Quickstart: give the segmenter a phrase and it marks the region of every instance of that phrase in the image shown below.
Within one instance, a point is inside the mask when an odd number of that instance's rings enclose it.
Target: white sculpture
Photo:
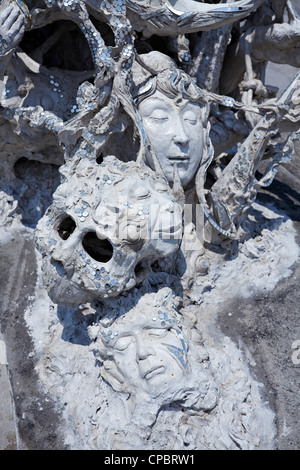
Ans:
[[[244,0],[219,5],[188,0],[153,2],[74,0],[17,1],[13,3],[4,0],[0,5],[0,136],[10,136],[9,146],[3,145],[1,165],[4,169],[3,226],[9,230],[16,210],[14,164],[22,157],[59,166],[60,184],[53,194],[53,202],[36,225],[35,240],[41,261],[41,274],[51,301],[62,307],[94,306],[93,323],[88,329],[91,347],[100,367],[99,379],[93,383],[102,402],[96,421],[98,434],[91,433],[91,448],[154,448],[161,430],[166,435],[159,448],[167,448],[171,420],[176,424],[176,432],[170,441],[172,448],[260,448],[273,446],[273,415],[267,411],[247,368],[235,348],[224,344],[224,357],[213,342],[204,341],[200,332],[204,315],[199,307],[204,291],[213,288],[213,280],[206,278],[211,260],[214,276],[219,267],[216,260],[242,250],[240,243],[249,237],[249,213],[259,187],[270,184],[280,164],[291,159],[294,141],[299,137],[299,73],[280,97],[276,99],[263,83],[263,68],[255,63],[269,59],[270,51],[280,49],[279,63],[285,61],[290,45],[298,40],[299,21],[289,0],[275,7],[272,1]],[[63,35],[74,44],[67,57],[60,58],[58,43]],[[291,22],[270,27],[264,23],[270,8],[274,13],[272,21],[281,22],[285,8]],[[153,34],[165,39],[166,51],[155,50]],[[266,156],[269,163],[262,178],[257,180],[256,170]],[[45,39],[40,48],[32,49],[36,30]],[[243,31],[235,31],[233,23],[245,18]],[[235,61],[235,72],[228,71],[231,65],[227,55]],[[116,409],[114,423],[106,418]],[[261,45],[265,33],[268,40],[268,48]],[[288,63],[297,64],[297,57],[293,54]],[[277,45],[278,36],[283,38],[283,44]],[[253,18],[260,22],[256,29]],[[260,425],[265,418],[266,428]]]
[[[174,298],[169,288],[161,291],[155,296],[147,293],[134,308],[124,315],[115,318],[107,325],[107,318],[90,328],[90,336],[96,341],[93,347],[96,357],[104,363],[103,378],[109,382],[115,390],[129,395],[133,407],[137,407],[139,403],[153,402],[157,408],[172,402],[180,402],[182,406],[206,410],[212,409],[216,405],[217,391],[213,377],[205,360],[190,342],[189,338],[184,335],[180,326],[180,317],[174,308]],[[163,298],[163,306],[158,301]]]
[[[102,365],[102,379],[112,387],[101,407],[95,418],[99,431],[98,444],[99,448],[121,449],[183,449],[187,446],[191,449],[251,449],[270,445],[273,431],[272,414],[268,414],[255,389],[242,369],[241,359],[234,365],[227,356],[221,357],[217,351],[207,349],[200,332],[194,325],[191,329],[192,319],[181,315],[176,311],[177,301],[169,288],[164,288],[155,293],[149,293],[141,296],[136,305],[125,313],[112,309],[98,322],[89,327],[89,335],[93,341],[90,348]],[[259,424],[258,413],[264,416],[264,425]],[[228,373],[232,375],[233,380],[225,386]],[[230,418],[225,409],[231,409]],[[233,378],[236,374],[240,379]]]
[[[139,277],[143,278],[142,271],[147,268],[147,263],[174,253],[178,250],[182,233],[182,219],[181,208],[177,203],[165,179],[156,174],[142,163],[129,162],[125,164],[113,157],[107,157],[101,165],[95,164],[84,158],[69,175],[65,183],[61,184],[54,195],[54,201],[47,214],[40,220],[36,232],[36,243],[44,257],[43,272],[46,285],[53,300],[62,305],[76,305],[93,300],[117,295],[121,292],[133,288]]]

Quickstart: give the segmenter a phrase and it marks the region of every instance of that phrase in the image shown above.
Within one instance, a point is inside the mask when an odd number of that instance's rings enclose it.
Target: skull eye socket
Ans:
[[[67,240],[74,231],[76,227],[76,223],[75,222],[71,216],[67,216],[62,220],[60,222],[58,228],[58,233],[60,237],[64,240]]]
[[[83,237],[82,244],[86,252],[95,260],[103,263],[107,263],[111,259],[113,255],[113,248],[110,242],[106,239],[98,239],[96,232],[89,232]]]

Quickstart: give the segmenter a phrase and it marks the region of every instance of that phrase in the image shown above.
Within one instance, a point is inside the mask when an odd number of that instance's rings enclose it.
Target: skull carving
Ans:
[[[182,216],[180,207],[172,193],[167,181],[142,163],[130,162],[124,163],[109,155],[100,165],[91,162],[87,159],[82,159],[76,167],[70,170],[67,163],[63,171],[67,178],[54,193],[53,202],[37,226],[35,240],[37,248],[43,256],[42,270],[44,283],[50,297],[55,303],[66,306],[76,305],[98,299],[117,296],[123,291],[131,289],[137,282],[136,268],[138,264],[148,260],[152,262],[178,251],[182,230]]]

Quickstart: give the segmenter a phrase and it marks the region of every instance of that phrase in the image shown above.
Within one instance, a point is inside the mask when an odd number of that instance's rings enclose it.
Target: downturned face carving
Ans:
[[[180,207],[173,196],[166,180],[144,165],[133,162],[124,163],[111,156],[105,158],[101,165],[94,164],[83,158],[74,171],[64,171],[68,178],[54,193],[53,202],[37,226],[35,239],[37,248],[43,256],[42,270],[44,283],[52,300],[61,305],[69,306],[107,297],[113,297],[125,290],[131,289],[137,282],[137,265],[148,260],[152,262],[175,252],[179,247],[182,231],[182,216]]]
[[[91,349],[97,358],[103,363],[102,376],[111,386],[115,391],[127,393],[137,404],[156,403],[158,407],[173,402],[180,402],[183,407],[191,407],[195,410],[214,408],[217,400],[218,392],[206,351],[202,348],[197,349],[190,339],[189,333],[181,322],[181,317],[175,306],[176,301],[169,287],[159,290],[156,294],[150,293],[143,295],[135,306],[124,315],[114,315],[111,309],[110,321],[106,317],[89,327],[89,335],[92,340]]]

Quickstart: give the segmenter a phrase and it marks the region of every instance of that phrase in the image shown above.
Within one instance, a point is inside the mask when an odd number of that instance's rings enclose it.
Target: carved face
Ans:
[[[190,405],[201,402],[200,406],[210,406],[215,403],[216,395],[212,375],[201,363],[198,356],[190,353],[190,342],[178,324],[179,315],[172,305],[172,295],[168,294],[162,306],[156,301],[155,294],[146,294],[140,300],[138,305],[121,317],[117,317],[113,324],[102,326],[94,325],[89,329],[90,337],[95,340],[92,348],[95,354],[104,364],[103,376],[113,387],[117,391],[127,392],[136,397],[137,401],[149,400],[155,400],[160,404],[170,403],[178,400]],[[170,291],[166,287],[163,291]]]
[[[199,105],[182,98],[179,96],[173,99],[169,98],[157,90],[153,95],[143,100],[139,106],[139,111],[141,115],[143,124],[154,151],[164,171],[166,177],[169,182],[174,181],[174,165],[177,165],[178,172],[183,188],[192,180],[199,166],[203,153],[203,128],[201,122],[201,109]]]
[[[92,164],[84,158],[76,168],[76,174],[70,175],[67,182],[63,184],[57,189],[52,206],[39,223],[36,232],[36,241],[37,247],[44,257],[42,267],[44,282],[53,301],[62,305],[76,305],[98,298],[117,296],[120,292],[132,288],[136,283],[137,278],[136,273],[138,263],[148,260],[154,261],[159,258],[170,255],[178,249],[181,236],[181,212],[169,189],[166,181],[144,165],[139,165],[134,162],[125,164],[112,157],[107,157],[101,165]]]
[[[165,394],[167,389],[172,388],[172,396],[177,389],[176,384],[182,381],[188,366],[186,357],[187,349],[183,335],[166,312],[162,311],[156,316],[144,316],[142,321],[132,321],[128,320],[125,324],[119,325],[115,325],[110,337],[105,336],[104,341],[112,341],[110,346],[113,350],[113,359],[120,374],[124,377],[126,384],[125,389],[133,391],[136,394],[143,391],[152,398],[154,398],[161,394]],[[113,336],[113,340],[109,338]]]

